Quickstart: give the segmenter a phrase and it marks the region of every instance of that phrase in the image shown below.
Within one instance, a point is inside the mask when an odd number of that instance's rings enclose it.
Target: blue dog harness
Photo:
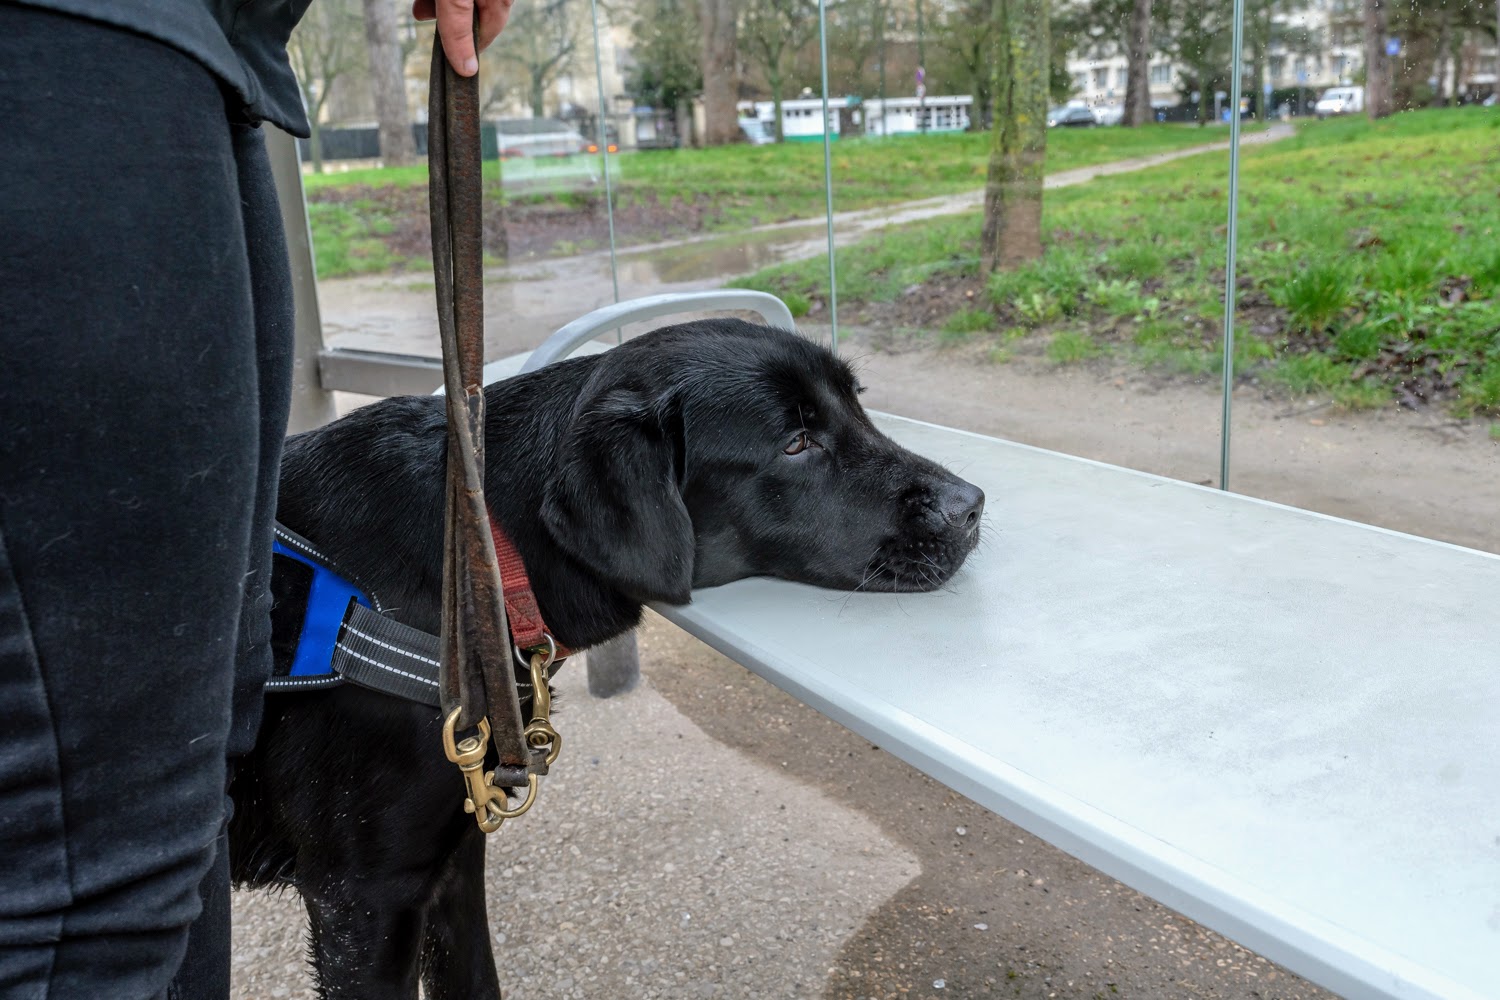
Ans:
[[[288,558],[311,567],[313,574],[300,636],[290,672],[290,677],[320,677],[332,674],[331,664],[342,625],[351,600],[364,607],[371,607],[371,601],[365,593],[336,572],[310,545],[300,546],[278,523],[276,537],[273,543],[273,555]]]
[[[306,605],[289,673],[270,678],[265,689],[280,692],[325,688],[348,682],[438,707],[439,638],[386,617],[376,594],[357,583],[307,540],[278,522],[274,527],[273,560],[291,560],[312,570]]]

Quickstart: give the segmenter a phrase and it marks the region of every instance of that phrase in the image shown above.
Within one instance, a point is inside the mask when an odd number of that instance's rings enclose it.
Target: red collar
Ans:
[[[514,544],[495,518],[491,514],[489,522],[502,580],[503,599],[513,641],[519,649],[526,651],[548,647],[548,637],[555,639],[542,617],[523,562]],[[558,642],[556,654],[558,659],[570,655],[570,651]]]

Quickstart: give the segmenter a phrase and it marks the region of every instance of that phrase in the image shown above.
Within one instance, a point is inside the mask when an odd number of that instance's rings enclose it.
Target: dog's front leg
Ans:
[[[492,951],[485,900],[484,861],[485,836],[471,823],[458,846],[449,859],[440,888],[427,913],[422,958],[422,977],[426,1000],[500,1000],[501,994]]]
[[[314,886],[300,886],[309,915],[313,964],[321,1000],[417,1000],[419,947],[423,933],[423,906],[403,885],[394,884],[396,880],[343,880],[327,879]]]

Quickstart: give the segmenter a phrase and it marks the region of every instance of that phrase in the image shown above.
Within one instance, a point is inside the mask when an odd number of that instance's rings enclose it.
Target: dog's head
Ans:
[[[609,583],[635,599],[687,603],[691,589],[763,574],[833,588],[907,592],[935,589],[951,578],[977,543],[984,501],[983,491],[891,441],[875,428],[859,402],[860,387],[850,368],[833,354],[796,335],[729,319],[667,327],[600,356],[564,430],[541,515],[559,546]]]

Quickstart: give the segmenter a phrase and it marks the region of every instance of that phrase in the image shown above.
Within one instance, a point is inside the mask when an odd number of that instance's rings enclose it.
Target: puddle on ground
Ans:
[[[818,224],[790,229],[730,235],[717,238],[639,251],[621,251],[618,256],[620,281],[634,284],[676,284],[740,276],[783,261],[826,253],[826,229]]]

